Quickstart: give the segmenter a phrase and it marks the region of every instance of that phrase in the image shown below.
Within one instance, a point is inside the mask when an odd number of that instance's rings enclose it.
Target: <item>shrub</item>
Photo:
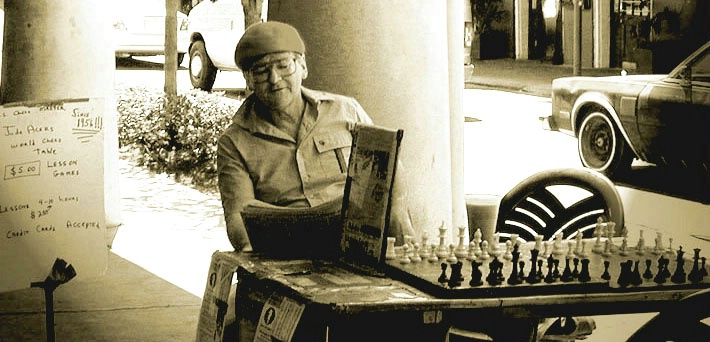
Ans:
[[[216,163],[217,140],[222,131],[228,126],[241,102],[226,97],[219,93],[210,93],[195,89],[180,93],[173,97],[166,97],[163,92],[145,88],[126,88],[117,90],[119,145],[123,150],[131,150],[135,155],[137,163],[155,172],[173,174],[178,181],[187,181],[199,187],[214,188],[217,176]]]

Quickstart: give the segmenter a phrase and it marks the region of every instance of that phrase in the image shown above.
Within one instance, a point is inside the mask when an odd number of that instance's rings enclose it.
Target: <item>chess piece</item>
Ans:
[[[705,266],[706,264],[706,257],[701,257],[701,267],[700,271],[701,277],[704,277],[708,275],[708,273]]]
[[[451,264],[451,274],[450,278],[448,282],[448,286],[452,288],[460,286],[464,279],[462,273],[462,261],[461,263],[460,261],[453,264]]]
[[[606,239],[604,243],[604,248],[602,254],[605,257],[609,257],[612,255],[611,248],[611,239]]]
[[[604,260],[604,271],[601,276],[601,280],[602,279],[609,281],[611,278],[611,276],[609,272],[610,261],[608,260]]]
[[[518,262],[519,268],[518,266],[519,270],[518,279],[522,282],[525,278],[525,274],[524,269],[525,263],[524,261],[520,261]]]
[[[493,237],[493,241],[489,244],[489,248],[488,253],[493,256],[497,257],[501,256],[504,251],[501,249],[500,244],[500,236],[498,233],[494,233]]]
[[[432,244],[429,246],[430,250],[428,254],[429,255],[427,260],[431,263],[434,263],[439,261],[439,259],[436,253],[436,245]]]
[[[517,245],[518,243],[518,239],[519,235],[514,233],[511,233],[509,239],[509,240],[513,246]]]
[[[567,257],[574,257],[575,253],[575,241],[569,240],[568,242]]]
[[[545,259],[546,258],[551,255],[550,247],[551,243],[550,241],[544,241],[544,250],[542,255]]]
[[[538,280],[538,282],[543,280],[544,279],[543,268],[543,259],[538,259],[537,262],[537,271],[536,276]]]
[[[576,279],[579,275],[578,264],[579,266],[579,261],[580,259],[575,257],[574,259],[573,257],[573,263],[572,278]]]
[[[437,229],[439,229],[439,244],[436,253],[439,259],[444,259],[448,256],[449,252],[449,250],[446,245],[446,233],[447,229],[444,224],[444,222],[442,222],[441,226]]]
[[[575,237],[575,242],[576,242],[574,254],[577,256],[579,256],[580,255],[582,251],[583,235],[580,229],[578,229],[576,234]]]
[[[699,248],[695,248],[694,250],[693,265],[692,269],[688,275],[688,280],[692,282],[693,283],[697,283],[701,281],[702,280],[702,276],[700,273],[700,267],[699,262],[700,258],[699,256],[700,250]]]
[[[650,259],[646,259],[645,262],[645,267],[646,265],[645,271],[643,274],[643,278],[648,280],[654,277],[650,269],[652,262]]]
[[[547,269],[547,273],[544,279],[545,284],[546,283],[552,283],[556,280],[553,273],[554,261],[555,260],[551,254],[547,259],[547,266],[546,264]]]
[[[673,283],[680,284],[684,283],[686,280],[686,274],[684,270],[684,261],[683,256],[684,252],[681,245],[677,252],[676,265],[676,269],[672,276],[671,275],[671,280]]]
[[[669,245],[667,249],[666,248],[666,253],[672,255],[674,254],[673,245],[672,247],[673,241],[673,237],[669,238]]]
[[[582,243],[582,248],[580,253],[577,253],[577,256],[582,259],[587,258],[588,256],[587,252],[587,248],[588,240],[583,240]]]
[[[469,262],[470,261],[476,260],[477,256],[475,250],[474,243],[473,239],[469,244],[466,258]]]
[[[636,254],[640,256],[644,255],[645,251],[645,240],[643,234],[643,232],[645,231],[641,230],[639,232],[639,238],[636,247]]]
[[[619,276],[617,280],[617,284],[621,287],[625,287],[629,285],[631,281],[632,272],[631,269],[633,263],[630,259],[628,261],[620,263],[620,271]]]
[[[577,279],[581,282],[587,282],[591,280],[591,279],[589,271],[589,264],[590,260],[588,259],[582,259],[581,262],[582,265],[581,270]]]
[[[430,255],[430,251],[428,243],[428,236],[424,233],[421,238],[421,245],[420,243],[421,248],[419,250],[419,255],[422,260],[426,260],[428,259]]]
[[[482,273],[480,269],[481,264],[474,260],[471,263],[472,270],[471,271],[471,280],[469,281],[469,285],[473,287],[480,286],[483,284],[482,279]]]
[[[540,280],[537,276],[537,263],[539,250],[538,249],[535,249],[531,250],[531,268],[530,272],[526,278],[525,281],[530,284],[534,284],[539,282]]]
[[[509,240],[505,242],[505,251],[503,255],[503,258],[506,260],[512,260],[513,256],[512,255],[512,242]]]
[[[467,257],[467,250],[465,242],[467,240],[465,239],[466,227],[464,226],[459,226],[458,229],[458,244],[455,250],[455,256],[459,259],[463,259]]]
[[[665,252],[665,251],[662,247],[662,240],[661,233],[659,232],[656,233],[656,238],[654,239],[655,245],[653,250],[652,251],[653,254],[655,255],[659,255]]]
[[[519,278],[518,263],[520,253],[518,249],[519,248],[517,244],[511,249],[513,249],[510,253],[513,267],[512,271],[508,279],[508,284],[515,285],[519,284],[523,281]],[[509,241],[506,242],[510,242],[510,239]]]
[[[555,237],[551,254],[558,258],[564,255],[566,250],[566,247],[563,241],[563,233],[559,233],[555,235]]]
[[[619,247],[614,244],[613,238],[615,235],[615,222],[608,222],[606,223],[607,233],[607,239],[609,242],[609,250],[611,254],[613,254],[617,252]]]
[[[595,243],[592,250],[593,253],[599,254],[603,251],[603,247],[601,239],[604,232],[603,227],[603,219],[602,217],[598,217],[595,227],[594,235],[595,237]]]
[[[634,262],[633,270],[631,273],[631,277],[630,282],[631,284],[636,286],[641,285],[643,281],[639,270],[639,259]]]
[[[543,236],[541,235],[535,235],[534,240],[535,238],[535,243],[533,249],[540,251],[542,251],[542,240]]]
[[[480,228],[479,228],[474,232],[473,245],[473,251],[476,256],[480,256],[481,252],[482,233],[481,232]]]
[[[395,245],[396,239],[395,237],[389,237],[387,238],[387,242],[386,257],[385,255],[386,260],[395,260],[397,257],[395,249]]]
[[[449,252],[447,258],[446,256],[446,261],[450,263],[455,263],[459,260],[458,259],[455,254],[454,246],[455,245],[451,244],[449,246]]]
[[[399,260],[401,264],[407,264],[411,263],[411,260],[409,256],[409,245],[405,244],[402,247],[402,253]]]
[[[488,246],[488,241],[484,240],[481,243],[481,253],[479,256],[479,260],[487,260],[491,257],[490,256],[488,252],[489,247]]]
[[[658,271],[655,277],[654,276],[654,280],[657,284],[661,284],[665,282],[667,278],[666,273],[668,272],[667,269],[667,259],[662,255],[661,255],[658,260],[658,266],[657,264]]]
[[[418,243],[415,243],[413,246],[413,250],[410,259],[413,263],[418,263],[422,261],[422,259],[420,255],[420,250],[419,252],[420,247]]]
[[[570,261],[570,257],[566,257],[568,258],[565,258],[565,267],[562,274],[560,278],[561,281],[566,282],[573,280],[572,271],[571,272]]]
[[[441,273],[438,279],[439,284],[440,283],[444,283],[448,282],[447,270],[448,266],[446,263],[440,263]]]
[[[619,255],[623,256],[627,256],[628,254],[628,248],[627,237],[623,237],[622,239],[622,243],[619,250]]]

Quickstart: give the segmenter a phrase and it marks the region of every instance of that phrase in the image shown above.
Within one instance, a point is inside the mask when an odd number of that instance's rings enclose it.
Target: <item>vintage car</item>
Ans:
[[[687,167],[699,167],[707,172],[710,168],[710,40],[693,53],[666,75],[626,75],[602,77],[565,77],[552,80],[552,115],[544,119],[547,128],[569,134],[577,138],[578,152],[583,165],[611,177],[628,171],[634,158],[657,165],[679,165]]]

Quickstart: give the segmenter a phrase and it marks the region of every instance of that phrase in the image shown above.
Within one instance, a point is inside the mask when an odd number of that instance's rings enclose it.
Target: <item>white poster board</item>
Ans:
[[[9,104],[0,108],[0,292],[29,288],[32,282],[43,282],[49,275],[56,259],[62,259],[74,267],[78,277],[103,275],[107,266],[108,250],[106,242],[104,203],[104,162],[103,99],[77,99],[37,103]]]

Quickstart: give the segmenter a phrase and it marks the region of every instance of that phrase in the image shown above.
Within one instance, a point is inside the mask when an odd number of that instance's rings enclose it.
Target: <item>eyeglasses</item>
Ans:
[[[272,69],[281,77],[289,76],[295,73],[296,69],[296,64],[294,58],[286,58],[269,63],[265,65],[259,65],[254,67],[249,70],[254,82],[259,83],[265,82],[269,79]]]

